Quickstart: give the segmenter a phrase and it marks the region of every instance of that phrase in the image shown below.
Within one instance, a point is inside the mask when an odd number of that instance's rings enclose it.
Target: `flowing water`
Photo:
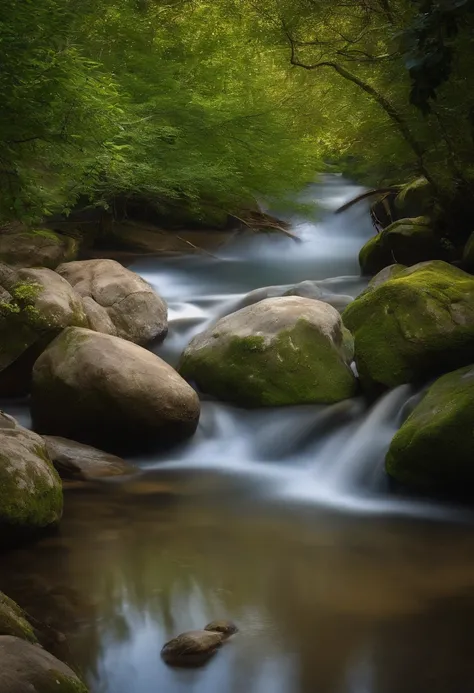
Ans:
[[[384,454],[395,431],[420,394],[403,385],[369,406],[361,397],[334,405],[247,411],[204,398],[199,429],[193,439],[169,453],[136,459],[144,473],[124,482],[80,486],[67,490],[65,516],[58,534],[5,556],[0,567],[0,587],[38,616],[68,634],[68,645],[56,643],[56,652],[80,670],[94,693],[336,693],[468,693],[473,690],[474,547],[473,518],[467,510],[407,495],[389,485],[383,470]],[[308,190],[303,198],[319,209],[319,220],[291,219],[302,244],[281,236],[239,236],[221,248],[216,258],[208,255],[142,261],[131,267],[154,285],[170,306],[170,335],[156,353],[174,364],[190,338],[214,320],[243,305],[245,294],[257,288],[316,280],[321,297],[343,306],[366,285],[358,275],[357,251],[373,232],[365,203],[336,216],[333,211],[360,190],[335,176]],[[184,630],[203,627],[209,620],[224,617],[236,620],[241,630],[203,670],[168,669],[158,656],[164,641]],[[27,424],[27,415],[19,405],[7,409]]]

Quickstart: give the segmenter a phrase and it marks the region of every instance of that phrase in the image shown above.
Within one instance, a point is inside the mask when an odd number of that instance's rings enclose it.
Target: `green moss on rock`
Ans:
[[[467,242],[464,249],[462,259],[462,264],[464,269],[470,273],[474,273],[474,233],[472,233]]]
[[[404,186],[395,198],[395,208],[401,217],[415,217],[429,214],[433,215],[434,201],[434,192],[432,186],[425,177],[421,177]]]
[[[394,263],[395,261],[389,250],[383,243],[382,234],[378,234],[369,240],[361,249],[359,255],[359,264],[361,269],[361,273],[365,276],[371,276],[377,274],[385,267]]]
[[[440,259],[449,259],[450,253],[450,246],[440,238],[432,226],[429,218],[424,217],[401,219],[394,222],[388,226],[380,233],[365,244],[359,253],[359,262],[362,274],[371,276],[378,273],[385,268],[394,264],[410,266],[424,261]]]
[[[26,615],[19,605],[0,591],[0,635],[8,635],[18,637],[36,644],[37,640],[33,628],[27,619]]]
[[[353,342],[347,330],[341,332],[340,351],[307,320],[299,319],[293,328],[281,332],[270,342],[260,336],[234,337],[219,346],[193,350],[185,352],[179,370],[184,377],[197,383],[200,389],[224,400],[229,400],[244,406],[276,406],[296,404],[336,402],[354,395],[357,388],[356,380],[349,366],[343,360],[343,353],[347,358]]]
[[[415,489],[426,491],[467,493],[471,495],[474,491],[474,366],[470,365],[442,376],[433,384],[394,437],[386,458],[386,471],[396,480]]]
[[[469,363],[474,352],[474,279],[465,272],[441,261],[434,261],[406,269],[373,290],[366,292],[349,305],[342,315],[344,323],[353,333],[355,340],[355,359],[360,377],[364,385],[369,388],[389,387],[426,378]]]
[[[386,267],[375,275],[369,282],[367,290],[371,290],[376,288],[384,283],[389,280],[395,277],[405,270],[407,266],[400,264],[393,264]]]
[[[62,487],[60,479],[49,457],[43,440],[36,434],[20,426],[10,417],[0,413],[0,521],[2,525],[27,530],[40,529],[57,522],[61,518],[63,504]]]
[[[35,688],[38,693],[89,693],[89,689],[80,679],[75,676],[69,676],[59,671],[51,670],[48,673],[43,675],[39,680],[35,682]]]

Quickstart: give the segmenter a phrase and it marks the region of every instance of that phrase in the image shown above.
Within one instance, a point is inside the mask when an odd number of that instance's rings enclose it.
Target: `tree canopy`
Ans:
[[[204,221],[254,205],[255,198],[285,199],[329,165],[372,183],[399,182],[423,173],[446,198],[471,189],[474,133],[472,0],[59,0],[19,0],[5,7],[0,18],[0,95],[0,220],[36,219],[83,204],[110,205],[115,196],[146,198],[165,214],[177,210]]]

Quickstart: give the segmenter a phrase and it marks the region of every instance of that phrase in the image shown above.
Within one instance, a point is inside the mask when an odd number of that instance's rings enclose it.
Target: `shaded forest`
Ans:
[[[468,0],[258,0],[178,0],[170,3],[159,0],[22,0],[5,6],[0,21],[2,111],[0,115],[0,220],[34,221],[89,204],[111,209],[117,199],[146,200],[166,219],[192,220],[213,227],[229,214],[252,208],[256,197],[284,201],[322,170],[338,170],[376,187],[406,182],[423,174],[432,184],[445,217],[462,202],[463,224],[471,224],[474,132],[472,2]]]

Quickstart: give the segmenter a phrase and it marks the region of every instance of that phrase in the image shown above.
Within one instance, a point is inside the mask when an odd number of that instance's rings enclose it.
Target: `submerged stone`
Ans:
[[[205,630],[197,630],[183,633],[166,643],[161,650],[161,655],[164,661],[171,666],[184,667],[196,667],[203,666],[217,651],[222,645],[226,638],[224,634],[220,632]]]
[[[118,457],[81,443],[57,436],[43,436],[47,451],[54,466],[62,479],[86,481],[133,474],[137,472],[137,468]]]

